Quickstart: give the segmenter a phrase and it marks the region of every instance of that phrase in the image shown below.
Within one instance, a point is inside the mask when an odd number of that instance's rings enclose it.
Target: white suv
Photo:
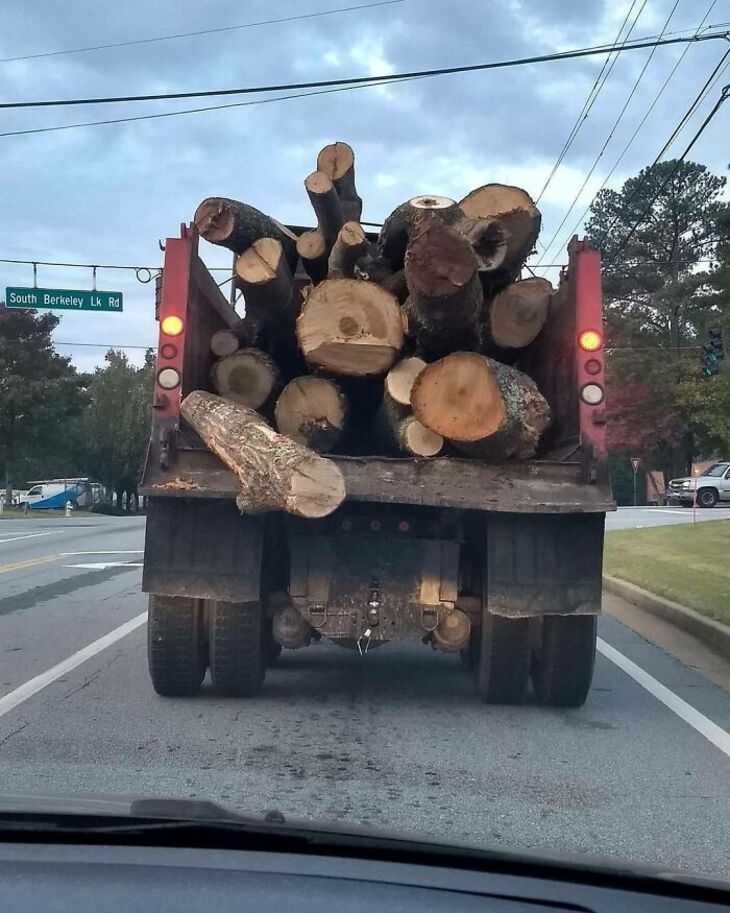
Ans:
[[[709,467],[701,476],[681,478],[670,481],[667,491],[666,500],[668,504],[678,503],[692,506],[695,490],[697,493],[697,506],[705,508],[712,508],[720,501],[730,501],[730,462],[719,462]]]

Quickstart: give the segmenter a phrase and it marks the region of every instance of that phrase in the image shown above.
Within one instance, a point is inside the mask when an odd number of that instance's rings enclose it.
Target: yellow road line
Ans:
[[[65,556],[62,552],[55,555],[45,556],[4,565],[0,565],[0,574],[23,569],[56,560]]]

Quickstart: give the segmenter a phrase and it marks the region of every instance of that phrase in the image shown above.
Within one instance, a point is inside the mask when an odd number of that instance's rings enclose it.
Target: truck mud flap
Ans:
[[[263,521],[259,518],[242,516],[232,501],[170,498],[150,498],[148,502],[142,589],[155,594],[238,602],[258,600],[260,594],[263,534]]]
[[[486,572],[484,589],[487,609],[490,613],[507,617],[526,617],[559,614],[597,614],[601,611],[602,566],[604,523],[604,514],[528,515],[520,514],[491,514],[486,517]]]

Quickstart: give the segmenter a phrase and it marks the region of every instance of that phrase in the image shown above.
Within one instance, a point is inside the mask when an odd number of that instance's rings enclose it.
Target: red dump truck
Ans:
[[[166,240],[156,303],[159,332],[151,437],[141,492],[149,499],[142,588],[149,594],[148,655],[153,688],[162,695],[194,695],[209,669],[216,692],[244,697],[260,693],[266,670],[283,647],[302,647],[323,637],[364,654],[387,641],[412,640],[434,649],[449,649],[448,620],[457,608],[470,620],[469,641],[459,652],[485,702],[520,703],[531,679],[539,703],[575,707],[584,702],[592,681],[601,590],[604,513],[612,508],[605,443],[604,364],[599,253],[575,237],[569,247],[569,263],[552,298],[548,321],[527,355],[526,369],[550,404],[553,420],[534,460],[498,464],[448,457],[428,459],[330,455],[345,476],[346,500],[335,513],[322,519],[305,520],[281,514],[241,515],[236,507],[237,479],[180,418],[180,402],[191,390],[209,390],[212,357],[209,342],[214,331],[234,325],[239,318],[199,256],[196,230],[183,224],[179,237]]]

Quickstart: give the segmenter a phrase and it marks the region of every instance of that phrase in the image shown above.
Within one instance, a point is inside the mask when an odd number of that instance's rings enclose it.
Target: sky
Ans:
[[[176,235],[204,197],[218,195],[242,199],[288,224],[311,224],[313,219],[303,184],[323,144],[343,139],[355,149],[357,186],[364,203],[363,219],[379,223],[399,203],[417,194],[434,193],[458,199],[480,184],[497,181],[521,186],[538,196],[602,68],[603,56],[456,75],[146,121],[0,137],[0,258],[160,268],[164,238]],[[17,60],[11,58],[336,10],[368,0],[129,0],[111,5],[94,0],[4,0],[0,6],[0,99],[10,101],[189,91],[386,74],[535,55],[614,42],[629,9],[634,38],[696,29],[706,15],[705,26],[730,22],[730,0],[581,0],[401,0],[388,5],[169,41]],[[558,270],[543,264],[565,262],[565,245],[685,48],[629,51],[620,56],[539,204],[543,216],[542,243],[555,242],[532,258],[538,273],[555,280]],[[146,345],[155,346],[154,283],[138,283],[133,269],[98,269],[97,288],[124,292],[123,314],[63,313],[54,337],[59,351],[85,371],[102,363],[107,346],[123,347],[139,363]],[[615,188],[652,161],[727,48],[723,41],[693,44],[606,185]],[[252,97],[0,111],[0,133],[183,109]],[[689,157],[727,175],[729,103],[706,130]],[[39,266],[39,287],[91,289],[91,270]],[[730,78],[729,67],[667,154],[681,153]],[[0,300],[7,285],[33,285],[32,267],[0,263]],[[201,255],[222,283],[230,266],[229,252],[201,241]],[[635,92],[597,164],[596,160],[634,86]],[[579,200],[560,227],[576,194],[593,168]]]

